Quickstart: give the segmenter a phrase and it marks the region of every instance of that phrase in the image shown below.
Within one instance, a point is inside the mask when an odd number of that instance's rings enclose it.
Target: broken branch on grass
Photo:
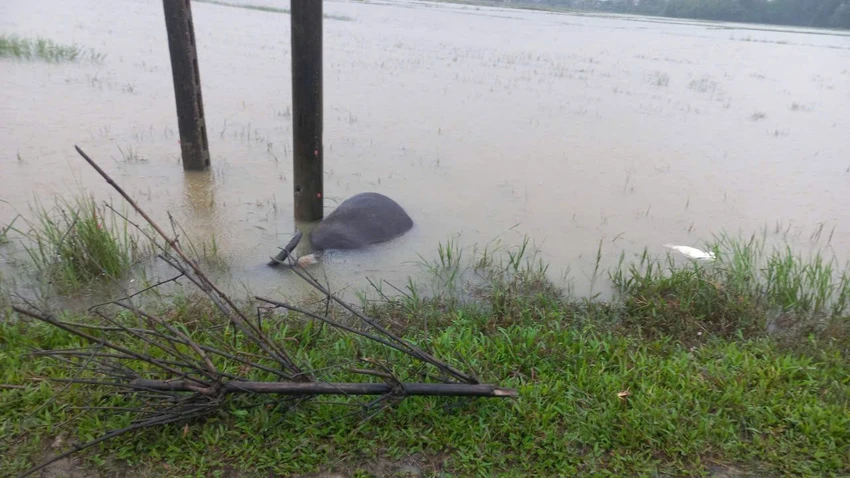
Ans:
[[[223,382],[219,385],[224,393],[270,393],[284,395],[323,395],[327,394],[368,395],[382,395],[399,393],[399,389],[395,389],[386,383],[326,383],[320,382],[302,383],[237,381],[239,382]],[[400,383],[402,396],[468,396],[491,397],[517,397],[518,393],[514,390],[487,384],[437,383]],[[146,389],[176,392],[196,392],[198,387],[180,380],[172,381],[139,379],[132,381],[131,385]]]
[[[90,348],[44,352],[64,366],[78,367],[73,379],[55,379],[56,381],[112,388],[116,395],[140,398],[143,406],[136,408],[114,406],[90,408],[105,411],[131,411],[137,413],[130,426],[110,432],[49,460],[24,473],[29,475],[62,458],[121,434],[144,428],[203,417],[220,411],[228,395],[257,396],[264,394],[283,395],[296,404],[318,395],[379,395],[364,407],[364,412],[376,409],[370,418],[394,402],[412,396],[517,397],[516,390],[478,383],[477,379],[439,360],[340,299],[294,260],[292,253],[301,238],[300,230],[272,261],[276,264],[286,261],[299,277],[326,297],[325,315],[309,312],[282,302],[256,297],[260,301],[307,315],[337,328],[401,352],[419,361],[421,369],[433,365],[441,372],[436,383],[409,383],[394,375],[390,367],[375,361],[365,360],[381,370],[349,369],[349,372],[379,377],[385,382],[341,383],[325,381],[319,372],[333,368],[344,370],[350,365],[343,362],[313,370],[295,364],[282,345],[292,338],[266,334],[260,321],[255,325],[182,249],[177,239],[177,224],[169,213],[174,236],[170,237],[125,192],[120,186],[77,146],[77,151],[145,220],[165,242],[161,244],[155,237],[122,215],[162,252],[158,256],[179,274],[121,299],[96,305],[88,310],[106,321],[89,324],[65,322],[22,299],[26,307],[11,306],[16,313],[42,321],[87,341]],[[201,291],[234,328],[204,327],[190,330],[148,313],[135,304],[133,298],[183,276]],[[336,321],[330,306],[332,301],[370,327],[352,327]],[[112,304],[131,312],[139,319],[135,327],[124,325],[123,314],[100,309]],[[253,399],[253,407],[263,400]],[[431,375],[422,373],[424,381]],[[156,356],[146,353],[150,349]]]

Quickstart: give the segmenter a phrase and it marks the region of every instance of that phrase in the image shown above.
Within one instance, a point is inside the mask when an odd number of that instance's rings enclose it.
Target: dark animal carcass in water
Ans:
[[[396,238],[412,228],[413,222],[404,209],[391,199],[378,193],[368,192],[356,195],[343,202],[314,228],[311,234],[312,246],[318,251],[338,249],[342,250],[359,249]]]
[[[329,250],[349,250],[360,249],[391,240],[404,234],[413,227],[413,221],[400,205],[388,197],[378,193],[368,192],[353,196],[342,203],[330,214],[323,219],[311,232],[311,242],[315,253],[299,258],[298,262],[301,266],[315,263],[322,252]],[[275,259],[272,263],[282,262],[297,244],[300,237],[300,232]]]

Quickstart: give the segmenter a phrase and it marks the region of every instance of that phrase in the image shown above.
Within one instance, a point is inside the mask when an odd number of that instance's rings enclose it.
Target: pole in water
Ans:
[[[163,0],[166,27],[170,53],[181,149],[184,170],[205,170],[210,166],[210,160],[201,92],[200,79],[193,23],[190,5],[190,0]]]
[[[294,215],[296,221],[312,222],[323,219],[323,153],[322,138],[323,134],[322,21],[322,0],[291,0],[292,99],[293,137]]]

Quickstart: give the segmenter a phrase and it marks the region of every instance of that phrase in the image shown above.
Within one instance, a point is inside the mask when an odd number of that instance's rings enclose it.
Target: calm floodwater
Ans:
[[[601,240],[604,266],[616,264],[620,253],[663,252],[663,242],[696,245],[723,231],[748,234],[783,223],[794,246],[806,249],[815,228],[835,229],[828,249],[844,260],[850,247],[850,36],[824,31],[570,15],[415,2],[325,2],[325,12],[349,18],[325,20],[325,121],[326,209],[358,192],[373,190],[392,196],[408,210],[417,225],[407,236],[370,252],[332,255],[324,266],[334,288],[365,287],[364,275],[402,283],[416,271],[417,254],[433,258],[438,243],[453,237],[466,246],[499,238],[511,245],[527,234],[540,245],[555,277],[568,270],[578,292],[586,292]],[[212,233],[232,265],[233,279],[256,292],[287,292],[291,276],[264,264],[293,234],[292,205],[289,15],[194,2],[193,7],[212,163],[210,174],[184,174],[181,166],[168,50],[161,2],[150,0],[6,0],[0,4],[0,32],[87,46],[107,55],[103,64],[52,64],[0,60],[0,200],[0,224],[6,224],[37,196],[47,204],[54,193],[70,197],[83,188],[103,199],[117,196],[74,152],[75,143],[89,153],[149,212],[165,224],[168,211],[193,235]],[[288,8],[287,1],[250,2]],[[0,253],[12,256],[15,245],[6,245]],[[130,151],[145,161],[124,161]]]

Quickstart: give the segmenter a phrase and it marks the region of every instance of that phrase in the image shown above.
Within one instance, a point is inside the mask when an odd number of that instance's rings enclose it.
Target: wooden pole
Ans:
[[[163,0],[165,18],[170,54],[183,165],[185,170],[203,171],[209,167],[210,161],[200,83],[200,77],[190,4],[190,0]]]
[[[295,221],[317,222],[323,218],[323,153],[322,138],[323,134],[322,27],[322,0],[291,0],[292,93],[294,204]]]

